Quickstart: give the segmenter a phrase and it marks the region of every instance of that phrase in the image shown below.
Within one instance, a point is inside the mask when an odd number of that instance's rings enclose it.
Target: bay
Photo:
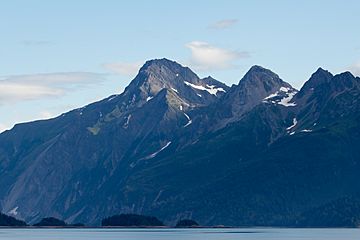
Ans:
[[[67,239],[76,240],[154,240],[308,240],[360,240],[360,229],[301,229],[279,228],[242,228],[220,229],[143,229],[99,229],[95,228],[91,229],[10,229],[2,228],[0,231],[0,240],[69,240]]]

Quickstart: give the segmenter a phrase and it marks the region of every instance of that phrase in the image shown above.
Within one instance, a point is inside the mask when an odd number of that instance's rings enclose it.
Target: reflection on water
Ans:
[[[360,229],[290,229],[264,228],[239,228],[237,229],[0,229],[0,240],[62,240],[66,239],[77,240],[140,240],[308,240],[360,240]]]

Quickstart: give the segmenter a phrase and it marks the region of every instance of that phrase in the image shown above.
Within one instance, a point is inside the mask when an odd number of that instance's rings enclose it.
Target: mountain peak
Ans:
[[[333,77],[340,78],[349,78],[349,79],[351,78],[352,79],[356,77],[351,73],[352,72],[346,71],[344,72],[336,75]]]
[[[320,83],[325,82],[331,79],[333,76],[329,71],[322,69],[324,68],[319,67],[312,75],[309,80],[310,81],[315,81]]]
[[[164,80],[176,80],[177,78],[192,79],[199,79],[199,77],[191,70],[187,67],[185,67],[175,61],[170,60],[166,58],[161,58],[163,59],[154,59],[146,61],[146,63],[140,68],[139,75],[144,77],[148,77],[152,76],[156,78],[161,81]]]
[[[214,101],[225,92],[227,91],[228,87],[224,84],[212,78],[204,79],[200,79],[190,68],[182,66],[182,65],[174,61],[164,58],[160,59],[155,59],[147,61],[141,68],[137,76],[136,76],[125,90],[124,93],[132,104],[138,106],[142,106],[149,99],[155,97],[158,93],[164,89],[167,89],[175,93],[180,97],[195,106],[202,105],[200,106],[207,105],[213,101]],[[219,95],[215,94],[219,92]]]
[[[270,70],[258,65],[253,65],[249,70],[244,76],[240,82],[240,84],[247,82],[259,82],[271,80],[279,81],[280,80],[279,76]]]
[[[146,61],[144,65],[143,65],[141,69],[148,69],[154,67],[160,67],[165,66],[169,68],[182,68],[182,66],[178,63],[176,61],[170,60],[166,58],[162,58],[160,59],[153,59]]]
[[[333,90],[339,91],[343,91],[345,89],[350,89],[354,87],[360,88],[360,84],[352,73],[348,71],[341,73],[334,76],[331,82],[332,84]]]
[[[225,106],[229,106],[231,113],[229,117],[236,120],[245,113],[271,96],[283,91],[287,94],[287,97],[293,96],[296,91],[290,84],[283,81],[278,75],[274,73],[270,70],[257,65],[255,65],[248,71],[240,81],[238,85],[236,85],[230,89],[229,93],[226,95],[221,104]]]
[[[148,94],[154,95],[162,89],[165,88],[169,88],[173,87],[179,83],[184,81],[184,79],[190,79],[187,81],[193,81],[199,79],[197,75],[188,68],[183,66],[176,62],[165,58],[160,59],[155,59],[147,61],[140,69],[139,73],[126,89],[132,92],[140,88]]]
[[[324,69],[321,67],[319,67],[312,75],[312,77],[317,77],[322,76],[328,78],[334,77],[333,76],[329,71]]]
[[[322,69],[324,68],[319,67],[311,76],[310,78],[304,85],[301,89],[299,93],[299,97],[302,97],[306,92],[311,91],[320,85],[329,82],[333,77],[333,76],[329,71]]]
[[[262,71],[270,71],[270,70],[263,67],[259,65],[253,65],[250,69],[249,71],[261,72]]]
[[[239,86],[245,86],[253,88],[257,88],[261,86],[261,88],[264,88],[267,92],[271,91],[270,92],[274,90],[273,87],[277,88],[277,89],[282,86],[291,88],[290,84],[287,83],[280,79],[280,77],[275,73],[270,70],[258,65],[253,65],[249,70],[239,82]]]

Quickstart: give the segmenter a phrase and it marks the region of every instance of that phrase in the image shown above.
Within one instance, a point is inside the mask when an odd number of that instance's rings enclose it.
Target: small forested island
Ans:
[[[44,218],[39,222],[33,225],[33,226],[40,227],[65,227],[69,225],[65,222],[65,221],[57,219],[58,218],[50,217],[46,217],[48,218]]]
[[[13,217],[6,215],[2,213],[0,213],[0,226],[13,227],[23,227],[28,225],[23,221],[17,219]]]
[[[185,219],[178,221],[175,227],[178,228],[185,228],[194,227],[198,227],[199,225],[196,221],[189,219]]]
[[[151,216],[146,216],[135,214],[119,214],[121,215],[116,215],[106,218],[102,220],[101,225],[107,227],[113,226],[124,227],[145,227],[164,226],[164,223],[155,217]]]
[[[48,218],[44,218],[39,222],[33,225],[33,226],[38,227],[84,227],[85,225],[81,223],[79,223],[69,224],[62,220],[52,217],[46,217]]]

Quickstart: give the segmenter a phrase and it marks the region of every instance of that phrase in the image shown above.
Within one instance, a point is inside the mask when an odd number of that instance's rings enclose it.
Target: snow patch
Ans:
[[[293,98],[295,96],[296,92],[294,91],[295,92],[288,93],[288,97],[286,97],[282,99],[281,100],[278,104],[282,105],[286,107],[296,106],[296,104],[294,103],[290,103],[290,102]]]
[[[177,93],[178,93],[178,90],[174,88],[171,87],[171,89]]]
[[[18,211],[18,206],[16,206],[16,207],[9,211],[8,214],[11,215],[16,216],[18,213],[17,209]]]
[[[201,85],[197,85],[190,83],[186,81],[183,82],[188,86],[193,87],[191,88],[197,89],[202,91],[206,91],[211,94],[216,96],[218,92],[227,92],[222,88],[220,87],[218,88],[217,89],[215,85],[206,85],[206,87]]]
[[[293,124],[286,129],[286,130],[290,130],[296,126],[297,124],[298,123],[296,118],[293,118]]]
[[[264,98],[263,100],[267,100],[274,97],[278,96],[278,91]]]
[[[146,102],[150,101],[150,100],[154,97],[151,96],[147,97]]]
[[[292,132],[288,135],[294,135],[295,133],[296,132]]]
[[[191,123],[192,125],[192,120],[190,118],[187,114],[183,112],[183,113],[188,120],[188,123],[182,127],[184,127],[184,128],[190,125]]]
[[[184,110],[183,109],[183,106],[181,104],[179,107],[180,111]]]
[[[202,95],[201,94],[197,94],[197,96],[202,97]]]
[[[165,146],[164,146],[154,153],[153,153],[148,156],[144,158],[146,159],[150,159],[155,157],[162,151],[168,147],[171,143],[171,141],[170,141],[168,142],[167,142]]]
[[[292,89],[290,88],[284,87],[280,87],[280,91],[287,93],[288,92]]]
[[[287,96],[283,98],[279,101],[270,101],[271,103],[276,104],[282,105],[286,107],[290,107],[295,106],[297,105],[294,103],[290,103],[294,96],[296,95],[297,91],[287,87],[280,87],[280,89],[274,93],[272,94],[271,94],[263,99],[263,102],[267,103],[269,99],[271,99],[275,97],[279,97],[283,95],[284,94],[280,95],[280,92],[282,92],[286,94]]]
[[[306,132],[304,133],[312,132],[312,130],[310,129],[303,129],[305,130],[301,130],[301,132]]]

